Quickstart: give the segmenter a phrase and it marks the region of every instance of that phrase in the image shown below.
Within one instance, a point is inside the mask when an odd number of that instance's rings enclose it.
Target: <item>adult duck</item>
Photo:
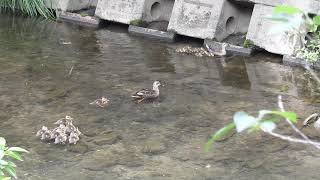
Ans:
[[[138,102],[136,103],[139,103],[146,100],[153,100],[159,97],[160,93],[159,88],[160,85],[161,87],[161,83],[158,81],[154,81],[153,86],[153,88],[151,89],[142,89],[139,91],[138,91],[131,96],[133,98]]]

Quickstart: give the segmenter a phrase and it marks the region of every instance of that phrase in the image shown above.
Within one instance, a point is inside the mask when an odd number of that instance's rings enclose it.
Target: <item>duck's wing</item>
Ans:
[[[150,89],[140,89],[142,90],[138,91],[132,95],[132,97],[137,98],[145,98],[152,97],[156,94],[154,90]]]

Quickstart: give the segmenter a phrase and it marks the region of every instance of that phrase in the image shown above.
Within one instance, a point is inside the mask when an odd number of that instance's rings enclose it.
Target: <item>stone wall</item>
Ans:
[[[57,9],[63,11],[74,11],[88,8],[94,6],[96,6],[97,2],[97,0],[44,0],[44,1],[48,8],[53,9]]]

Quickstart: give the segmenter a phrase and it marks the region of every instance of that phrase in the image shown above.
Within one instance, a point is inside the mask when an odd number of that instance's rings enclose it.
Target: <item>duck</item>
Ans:
[[[227,54],[226,47],[227,49],[228,43],[222,43],[221,51],[219,52],[218,52],[209,46],[210,45],[205,44],[207,51],[211,54],[213,54],[217,56],[222,56],[220,57],[228,55]]]
[[[139,103],[145,100],[152,100],[158,98],[160,94],[159,87],[160,85],[161,87],[161,83],[158,81],[154,81],[153,86],[153,88],[151,89],[142,89],[139,91],[138,91],[131,96],[135,101],[136,99],[137,103]]]
[[[108,98],[104,97],[100,98],[102,99],[97,99],[89,104],[94,105],[95,105],[102,108],[106,107],[109,103],[110,100]]]

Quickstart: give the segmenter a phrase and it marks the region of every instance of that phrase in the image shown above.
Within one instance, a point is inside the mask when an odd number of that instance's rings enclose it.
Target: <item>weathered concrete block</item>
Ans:
[[[142,19],[142,15],[144,10],[144,4],[145,0],[138,0],[140,1],[134,0],[98,0],[98,2],[96,10],[95,15],[103,19],[107,20],[121,23],[128,24],[131,22],[129,21],[135,20]]]
[[[284,56],[283,57],[283,64],[286,65],[291,66],[306,67],[307,65],[311,67],[312,68],[320,70],[320,62],[313,63],[309,63],[305,60],[301,58],[294,57],[292,56],[286,55]]]
[[[228,46],[226,48],[227,54],[230,55],[230,54],[235,55],[246,56],[250,56],[254,53],[254,49],[252,48],[245,48],[243,47],[230,44],[228,44]],[[223,43],[210,40],[206,40],[205,39],[204,44],[207,45],[213,49],[214,49],[220,52],[222,48],[222,45]]]
[[[142,36],[145,36],[158,39],[169,42],[173,42],[175,39],[176,34],[172,32],[165,32],[152,29],[142,28],[144,27],[139,27],[131,25],[130,25],[128,30],[130,34]]]
[[[238,4],[234,4],[229,1],[225,0],[217,0],[213,1],[209,0],[200,0],[196,1],[192,0],[176,0],[174,6],[168,29],[177,32],[178,34],[204,39],[215,39],[221,41],[228,36],[232,34],[241,33],[246,33],[248,28],[252,11],[250,8],[239,6]]]
[[[300,37],[289,33],[283,32],[279,32],[275,33],[271,31],[275,28],[278,23],[268,19],[264,17],[266,17],[272,13],[273,7],[260,4],[255,4],[248,32],[246,38],[252,41],[255,45],[260,47],[272,53],[285,55],[289,55],[293,54],[296,50],[301,48],[303,44],[301,42]],[[305,27],[301,27],[302,29],[306,29]]]
[[[96,5],[97,4],[97,0],[44,0],[45,3],[48,8],[61,10],[64,11],[74,11],[88,8]]]
[[[58,21],[63,21],[72,23],[77,24],[82,26],[93,27],[98,27],[100,22],[100,19],[96,18],[97,17],[87,16],[83,17],[79,14],[75,13],[63,12],[60,11],[58,14]]]
[[[158,21],[165,21],[169,22],[170,20],[174,4],[175,1],[173,0],[147,0],[146,2],[145,0],[143,15],[142,19],[147,22]]]

